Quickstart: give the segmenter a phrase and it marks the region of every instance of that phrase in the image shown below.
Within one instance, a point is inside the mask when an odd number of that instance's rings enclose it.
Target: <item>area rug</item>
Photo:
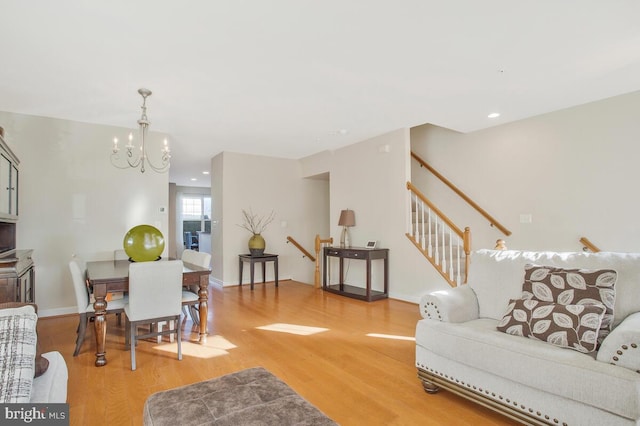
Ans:
[[[144,424],[148,426],[231,425],[338,425],[299,395],[286,384],[264,368],[256,367],[205,381],[153,394],[149,396],[144,406]]]

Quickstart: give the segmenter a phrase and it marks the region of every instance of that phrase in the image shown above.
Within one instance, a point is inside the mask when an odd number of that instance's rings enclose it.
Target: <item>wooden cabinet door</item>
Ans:
[[[18,182],[19,184],[18,177],[19,173],[17,169],[14,164],[11,164],[10,178],[9,201],[9,213],[13,215],[18,215]]]
[[[4,278],[0,280],[0,303],[7,302],[14,302],[19,301],[17,297],[17,291],[16,279],[12,278]]]
[[[6,215],[11,214],[10,206],[11,182],[10,183],[12,165],[9,159],[4,156],[0,154],[0,214],[4,214]]]

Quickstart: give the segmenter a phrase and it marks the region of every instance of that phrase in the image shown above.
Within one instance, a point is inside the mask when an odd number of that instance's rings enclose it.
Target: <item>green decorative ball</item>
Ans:
[[[124,249],[129,258],[135,262],[154,261],[159,259],[164,249],[165,244],[163,235],[160,230],[150,225],[139,225],[132,228],[125,234],[123,244]]]

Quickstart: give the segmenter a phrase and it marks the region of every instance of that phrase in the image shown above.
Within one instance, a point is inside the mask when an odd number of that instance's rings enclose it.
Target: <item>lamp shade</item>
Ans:
[[[352,210],[346,209],[348,210],[343,210],[341,211],[339,220],[338,225],[348,227],[355,226],[355,214],[353,210]]]

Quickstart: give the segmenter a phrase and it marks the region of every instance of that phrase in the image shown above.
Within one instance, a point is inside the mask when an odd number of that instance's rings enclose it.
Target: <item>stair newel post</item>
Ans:
[[[320,260],[319,262],[320,256],[320,246],[321,248],[320,238],[319,234],[316,234],[315,241],[315,245],[314,247],[316,255],[315,267],[314,280],[314,288],[320,288],[320,271],[319,266]]]
[[[464,244],[465,260],[465,274],[464,283],[467,283],[470,263],[471,245],[471,232],[469,227],[465,227],[463,237]]]

